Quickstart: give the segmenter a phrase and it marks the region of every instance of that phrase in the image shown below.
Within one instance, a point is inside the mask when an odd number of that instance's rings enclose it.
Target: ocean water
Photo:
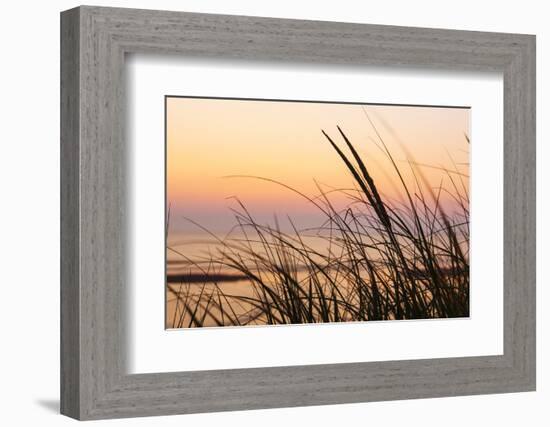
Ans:
[[[166,255],[166,328],[188,327],[189,317],[182,323],[183,308],[186,301],[190,306],[199,299],[204,300],[206,295],[217,294],[217,289],[231,300],[231,312],[245,319],[252,307],[244,299],[256,297],[255,286],[236,269],[223,264],[224,254],[228,253],[233,257],[240,256],[243,260],[248,258],[246,251],[250,251],[260,254],[265,254],[267,246],[277,243],[256,241],[257,236],[233,234],[224,240],[224,236],[214,236],[204,233],[173,235],[167,242],[168,249]],[[342,249],[334,244],[330,244],[326,237],[307,234],[301,236],[301,243],[295,235],[288,236],[293,244],[306,246],[312,253],[311,257],[321,259],[313,253],[326,255],[330,252],[337,253]],[[207,309],[221,320],[221,313],[216,306],[220,304],[227,304],[223,297],[216,296]],[[304,266],[295,261],[292,270],[298,280],[304,280],[309,275]],[[243,261],[249,269],[260,275],[269,282],[270,274],[257,265]],[[219,326],[209,315],[204,318],[204,326]],[[198,307],[197,316],[204,314],[204,307]],[[261,324],[263,319],[259,318],[254,323]],[[343,282],[342,287],[347,287]]]

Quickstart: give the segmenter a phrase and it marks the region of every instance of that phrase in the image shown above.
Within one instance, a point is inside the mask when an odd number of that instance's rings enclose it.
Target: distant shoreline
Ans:
[[[231,282],[245,280],[248,278],[246,276],[237,274],[222,274],[224,273],[214,274],[190,273],[188,274],[181,274],[167,275],[166,277],[167,283],[185,283],[189,284],[198,283],[208,283],[227,282]]]

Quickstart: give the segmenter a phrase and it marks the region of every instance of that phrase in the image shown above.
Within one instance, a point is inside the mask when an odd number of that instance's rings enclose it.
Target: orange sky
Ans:
[[[395,189],[396,177],[388,161],[377,146],[379,140],[365,113],[369,115],[381,136],[405,173],[406,180],[414,187],[406,161],[407,156],[402,147],[419,163],[439,167],[453,168],[451,158],[458,164],[461,173],[468,174],[469,148],[464,135],[469,133],[470,109],[442,108],[261,101],[177,98],[171,97],[167,99],[167,201],[171,206],[170,229],[174,232],[199,230],[183,217],[189,217],[215,232],[226,232],[233,222],[233,214],[228,209],[236,204],[227,197],[237,196],[262,223],[271,222],[274,214],[282,218],[289,214],[300,226],[318,225],[319,217],[311,206],[293,193],[274,184],[249,178],[226,178],[231,175],[252,175],[278,180],[309,195],[318,193],[313,179],[323,185],[324,189],[343,187],[350,188],[353,182],[343,163],[321,133],[322,128],[344,147],[335,125],[342,128],[365,160],[381,192],[389,197],[400,197]],[[436,187],[444,177],[439,169],[421,167],[431,186]]]

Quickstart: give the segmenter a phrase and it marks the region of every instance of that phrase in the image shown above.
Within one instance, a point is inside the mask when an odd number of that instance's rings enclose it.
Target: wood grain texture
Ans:
[[[535,390],[535,36],[462,31],[155,11],[89,7],[85,6],[62,13],[61,175],[62,227],[62,362],[61,395],[62,413],[78,419],[93,419],[297,406]],[[227,370],[129,375],[125,368],[126,349],[125,300],[128,279],[126,205],[126,166],[124,56],[128,53],[174,54],[195,57],[292,62],[296,67],[309,62],[341,66],[384,65],[457,70],[479,70],[502,71],[504,78],[504,355],[496,356]]]
[[[61,299],[61,333],[60,342],[61,368],[60,372],[61,400],[61,412],[73,417],[78,417],[80,413],[80,386],[79,327],[80,323],[79,302],[80,298],[79,291],[79,171],[79,101],[80,92],[79,79],[79,13],[77,9],[66,12],[61,22],[61,97],[60,162],[62,166],[61,183],[60,229],[61,233]]]

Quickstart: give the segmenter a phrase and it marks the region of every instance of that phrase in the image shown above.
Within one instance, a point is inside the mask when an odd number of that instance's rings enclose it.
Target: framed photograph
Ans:
[[[535,390],[535,36],[477,32],[82,6],[61,13],[61,413],[81,420],[360,402]]]

